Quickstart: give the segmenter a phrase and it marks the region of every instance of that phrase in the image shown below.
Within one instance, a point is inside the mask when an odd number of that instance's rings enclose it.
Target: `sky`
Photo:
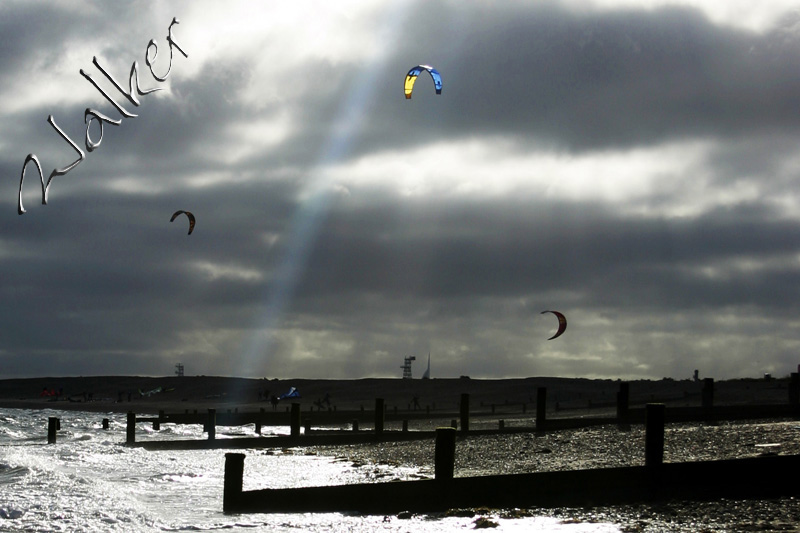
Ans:
[[[789,375],[800,362],[800,10],[795,2],[618,0],[486,1],[442,0],[141,1],[101,2],[4,0],[0,13],[0,378],[93,375],[173,375],[179,362],[187,374],[279,378],[336,378],[401,377],[404,357],[415,356],[413,375],[420,378],[431,356],[431,377],[501,378],[547,376],[617,379],[689,379],[693,373],[718,379]],[[444,80],[440,96],[426,73],[417,80],[411,100],[403,97],[404,73],[419,63],[435,66]],[[143,93],[127,99],[133,62]],[[547,309],[567,316],[567,331],[553,340],[558,320]],[[193,212],[197,223],[190,236],[185,215],[169,220],[178,209]],[[35,161],[24,164],[29,153],[39,160],[47,188],[46,206]],[[101,68],[123,87],[116,90]]]

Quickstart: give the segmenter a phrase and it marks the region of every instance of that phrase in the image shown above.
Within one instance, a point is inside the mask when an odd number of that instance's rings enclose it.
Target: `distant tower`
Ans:
[[[183,377],[184,375],[184,366],[181,362],[176,364],[176,369],[175,374],[179,377]]]
[[[427,368],[422,377],[422,379],[430,379],[430,352],[428,356],[428,361]]]
[[[404,363],[401,367],[403,370],[403,379],[412,379],[411,362],[416,359],[414,356],[404,357]]]

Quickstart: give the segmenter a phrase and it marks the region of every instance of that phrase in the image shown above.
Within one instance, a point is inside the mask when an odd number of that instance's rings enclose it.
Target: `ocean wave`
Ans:
[[[26,433],[22,430],[18,430],[0,426],[0,439],[6,439],[13,440],[22,439],[26,438]]]
[[[176,482],[183,482],[204,477],[200,474],[192,473],[163,473],[163,474],[152,475],[150,479],[155,481]]]
[[[9,507],[8,508],[0,507],[0,519],[17,519],[21,518],[25,514],[23,510],[16,509]]]
[[[22,478],[30,472],[30,468],[23,466],[13,466],[8,464],[0,463],[0,485],[13,483]]]

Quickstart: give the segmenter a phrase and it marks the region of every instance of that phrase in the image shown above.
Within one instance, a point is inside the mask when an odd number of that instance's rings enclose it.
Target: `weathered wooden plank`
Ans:
[[[269,489],[227,493],[222,504],[226,513],[339,512],[354,512],[386,514],[404,511],[420,512],[483,506],[498,508],[582,506],[608,505],[670,499],[760,498],[799,495],[800,486],[789,472],[800,472],[800,456],[794,455],[683,463],[666,463],[656,467],[629,467],[457,478],[450,481],[434,480],[303,488]]]

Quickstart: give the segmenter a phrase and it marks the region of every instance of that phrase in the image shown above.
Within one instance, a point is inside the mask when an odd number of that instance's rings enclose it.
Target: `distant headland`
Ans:
[[[469,392],[473,410],[489,409],[493,406],[534,404],[538,387],[547,387],[549,405],[565,410],[588,410],[614,406],[620,380],[544,377],[497,379],[441,378],[429,379],[370,378],[354,379],[260,379],[208,376],[149,377],[145,376],[81,376],[26,378],[0,380],[0,406],[9,408],[81,410],[101,412],[128,412],[154,413],[161,409],[176,413],[185,409],[232,408],[243,410],[270,409],[272,396],[279,397],[295,387],[301,396],[284,402],[300,402],[303,408],[353,410],[373,407],[375,398],[383,398],[388,409],[410,410],[428,408],[457,411],[460,394]],[[786,403],[789,379],[736,379],[715,382],[715,404]],[[630,400],[633,405],[656,401],[674,405],[698,405],[703,381],[662,379],[630,381]]]

